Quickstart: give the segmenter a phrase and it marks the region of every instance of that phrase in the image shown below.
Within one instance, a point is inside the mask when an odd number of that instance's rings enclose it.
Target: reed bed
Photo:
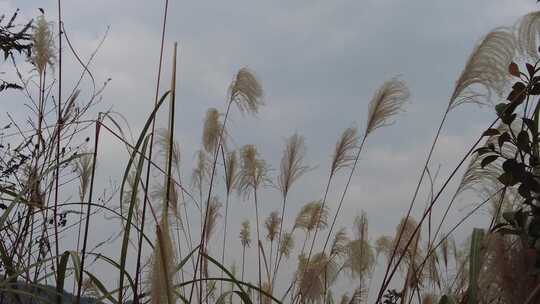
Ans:
[[[264,86],[252,69],[243,66],[232,76],[230,86],[224,89],[225,100],[208,109],[202,123],[201,139],[194,164],[185,165],[182,144],[176,140],[177,102],[177,44],[166,41],[168,0],[163,11],[161,44],[155,48],[160,53],[153,106],[138,134],[133,135],[127,121],[113,110],[102,110],[99,103],[109,81],[97,86],[89,65],[102,43],[85,62],[79,57],[62,22],[61,0],[55,21],[45,14],[19,24],[18,15],[0,19],[0,40],[6,61],[16,72],[16,80],[0,82],[0,90],[19,90],[26,99],[28,114],[23,122],[11,118],[0,134],[0,303],[52,302],[173,303],[442,303],[538,303],[540,299],[539,261],[540,219],[538,169],[540,165],[539,130],[540,110],[539,44],[540,16],[537,11],[523,17],[511,26],[498,28],[487,34],[472,52],[456,82],[429,149],[407,209],[392,235],[371,235],[368,215],[359,204],[356,219],[346,225],[340,220],[350,187],[362,163],[361,156],[378,129],[390,127],[414,98],[403,76],[392,77],[373,90],[363,128],[348,127],[338,136],[328,164],[310,164],[305,161],[309,151],[304,135],[293,133],[286,138],[278,165],[268,163],[257,145],[233,142],[229,121],[255,115],[273,104],[265,100]],[[447,121],[456,108],[478,104],[485,105],[501,99],[507,100],[495,106],[496,117],[446,177],[435,177],[431,171],[433,154]],[[117,184],[103,191],[96,189],[104,133],[126,151],[126,164]],[[317,169],[324,172],[326,180],[312,201],[298,203],[289,194],[301,191],[298,181]],[[467,192],[476,193],[481,200],[452,227],[445,223],[456,199]],[[475,228],[463,244],[452,237],[465,220],[486,209],[490,226]],[[71,56],[81,65],[80,78],[71,89],[64,88],[62,56]],[[92,227],[97,216],[119,224],[118,232],[95,243]],[[281,201],[268,213],[262,212],[267,192],[277,192]],[[231,212],[232,204],[240,203],[252,214],[243,220]],[[172,48],[171,67],[164,67],[163,51]],[[430,189],[425,207],[417,204],[423,188]],[[104,246],[117,248],[117,255],[108,256],[101,253]],[[33,67],[28,76],[20,72],[24,63]],[[94,272],[96,264],[107,266],[108,273]],[[161,82],[168,69],[170,73],[171,84]],[[75,247],[66,246],[66,238],[76,238]],[[91,89],[83,88],[81,79],[90,80]],[[341,282],[355,287],[345,291]],[[231,257],[231,252],[241,252],[241,257]],[[436,222],[433,213],[442,215]],[[451,193],[448,201],[443,194]]]

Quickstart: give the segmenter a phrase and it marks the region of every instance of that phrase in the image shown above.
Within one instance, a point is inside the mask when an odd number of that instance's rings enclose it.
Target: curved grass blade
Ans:
[[[129,237],[134,210],[136,203],[136,198],[138,190],[139,182],[135,183],[133,188],[128,211],[126,227],[124,232],[121,251],[120,254],[120,263],[119,268],[121,272],[119,282],[119,294],[118,298],[120,303],[122,303],[122,293],[124,280],[124,276],[126,264],[127,256],[127,251],[129,243]],[[150,136],[145,136],[143,145],[139,159],[136,171],[136,175],[135,180],[138,181],[140,180],[145,158],[144,157],[145,152],[147,147]],[[133,152],[132,157],[136,154]],[[133,290],[135,294],[137,290]],[[145,132],[143,129],[143,134]],[[123,182],[125,182],[125,178]],[[129,164],[128,169],[129,171]]]
[[[69,258],[69,252],[65,251],[62,255],[60,262],[58,266],[58,271],[56,289],[57,294],[56,299],[57,304],[62,304],[63,300],[64,288],[64,284],[67,265]]]

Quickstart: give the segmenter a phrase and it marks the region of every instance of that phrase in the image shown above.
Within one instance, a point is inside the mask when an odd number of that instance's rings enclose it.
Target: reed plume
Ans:
[[[52,24],[45,19],[44,15],[39,15],[36,20],[36,24],[34,28],[33,37],[33,44],[31,54],[32,54],[31,59],[32,64],[35,66],[39,74],[42,75],[44,72],[47,65],[51,66],[54,64],[55,58],[54,39],[53,34],[51,30]]]
[[[212,237],[216,227],[218,218],[222,215],[218,212],[222,205],[219,201],[219,200],[215,195],[210,201],[210,203],[208,207],[208,215],[206,223],[206,229],[207,233],[205,234],[206,238],[206,240],[205,244],[208,244],[208,242],[211,238]]]
[[[278,237],[278,229],[281,224],[281,219],[278,212],[276,211],[272,211],[265,221],[265,225],[267,232],[266,237],[270,242],[269,268],[270,269],[272,269],[272,265],[273,249],[274,240]],[[278,245],[279,247],[279,242]]]
[[[220,115],[217,109],[211,108],[207,110],[204,122],[203,134],[202,139],[203,146],[208,153],[215,153],[219,142],[219,138],[222,133],[221,129],[223,124],[219,121]]]
[[[520,19],[516,26],[517,30],[516,35],[517,45],[519,50],[521,54],[526,55],[535,60],[539,59],[538,42],[538,33],[540,30],[540,11],[538,11],[527,14]]]
[[[375,261],[373,250],[368,241],[367,232],[367,217],[365,213],[356,217],[355,222],[356,238],[348,243],[348,267],[351,273],[352,277],[360,279],[360,288],[362,288],[363,280],[366,275],[370,273],[374,265]]]
[[[329,258],[323,253],[318,253],[313,255],[311,259],[308,260],[304,255],[300,255],[297,273],[298,279],[298,294],[302,299],[302,301],[313,302],[320,302],[324,297],[324,291],[326,290],[326,286],[333,284],[337,275],[338,268],[334,260]]]
[[[266,238],[271,242],[272,242],[276,239],[278,232],[278,225],[279,227],[281,221],[279,215],[277,211],[272,211],[265,221],[265,225],[267,232]]]
[[[239,170],[237,157],[235,151],[232,151],[227,153],[224,166],[225,168],[225,182],[227,194],[228,196],[236,186],[238,181],[238,168]]]
[[[33,207],[41,208],[45,207],[45,197],[46,193],[42,188],[42,177],[40,176],[38,171],[39,169],[34,166],[28,166],[26,169],[26,184],[24,189],[27,195],[28,199],[28,204]]]
[[[294,248],[294,238],[292,233],[284,233],[281,239],[279,250],[280,250],[280,256],[285,256],[285,258],[289,258],[291,253]]]
[[[365,134],[366,137],[375,130],[390,124],[389,120],[393,116],[402,111],[404,103],[408,100],[410,93],[405,82],[396,77],[385,82],[378,90],[372,98],[369,104],[367,124]]]
[[[169,231],[168,218],[167,216],[162,216],[160,223],[156,230],[157,236],[157,240],[153,255],[151,275],[151,303],[153,304],[176,303],[176,294],[173,290],[176,281],[174,271],[176,265],[172,242]]]
[[[204,241],[205,246],[204,253],[208,252],[208,246],[209,242],[212,237],[216,227],[218,219],[221,215],[220,216],[219,210],[222,206],[218,198],[215,196],[211,198],[208,207],[205,225],[206,225],[205,230],[205,243]],[[204,258],[203,263],[203,271],[206,277],[208,277],[208,260]]]
[[[348,251],[348,244],[350,240],[346,232],[346,228],[340,228],[336,233],[332,242],[332,244],[330,248],[330,257],[341,257],[346,255]]]
[[[248,222],[250,221],[246,220],[242,222],[242,226],[239,237],[240,237],[240,240],[243,247],[250,247],[251,241],[250,223]]]
[[[516,40],[514,34],[507,28],[497,28],[486,35],[484,38],[474,50],[470,56],[461,74],[456,82],[449,104],[449,109],[454,108],[466,102],[481,104],[486,103],[486,101],[480,101],[477,97],[482,96],[473,87],[477,85],[482,86],[488,91],[487,100],[490,99],[491,92],[495,92],[498,96],[502,96],[509,78],[508,67],[514,58],[516,51]]]
[[[278,239],[281,239],[283,224],[285,217],[287,197],[292,185],[304,174],[309,170],[309,167],[303,164],[306,151],[303,137],[297,134],[295,134],[286,141],[286,145],[281,159],[280,170],[278,177],[278,188],[280,189],[282,196],[282,207],[281,216],[278,235]],[[274,271],[274,277],[276,276],[279,268],[280,257],[279,256],[281,251],[280,249],[281,243],[278,243],[278,249],[276,253],[276,258],[277,262]]]
[[[281,159],[280,172],[278,178],[278,186],[281,192],[283,198],[286,198],[289,191],[293,184],[304,174],[309,170],[309,166],[303,164],[306,152],[306,149],[303,137],[297,134],[295,134],[288,139]]]
[[[165,160],[168,156],[168,154],[170,145],[169,140],[170,142],[170,135],[167,129],[162,128],[157,130],[156,143],[158,145],[160,154]],[[173,141],[172,160],[172,164],[174,164],[179,172],[179,166],[181,159],[181,155],[180,144],[175,140]]]
[[[85,197],[88,190],[92,166],[92,154],[85,151],[83,151],[76,160],[74,164],[74,170],[78,176],[79,182],[79,197],[81,202],[84,201],[84,197]]]
[[[204,182],[205,182],[209,172],[207,155],[203,150],[199,150],[196,154],[197,159],[196,166],[193,170],[192,175],[191,182],[192,180],[192,186],[196,188],[201,192]],[[199,194],[202,196],[202,192]],[[201,196],[201,202],[202,198]]]
[[[238,191],[245,196],[248,197],[253,193],[253,201],[255,208],[256,229],[257,237],[258,274],[259,278],[258,283],[260,287],[262,283],[261,274],[261,253],[260,248],[261,240],[260,235],[259,212],[257,193],[259,188],[268,182],[267,170],[268,171],[266,163],[264,160],[260,159],[257,149],[252,145],[246,145],[241,149],[242,157],[242,163],[239,175],[239,182]]]
[[[263,91],[262,87],[255,76],[252,71],[245,67],[239,70],[229,88],[229,97],[230,103],[235,102],[241,113],[245,113],[254,114],[258,113],[259,108],[264,104],[262,100]]]
[[[239,194],[249,197],[250,194],[255,192],[258,188],[268,182],[268,169],[265,161],[259,158],[259,154],[255,146],[249,144],[242,147],[241,152],[242,161],[238,181],[238,190]]]
[[[230,195],[234,188],[236,187],[238,179],[238,160],[237,162],[236,152],[232,151],[233,152],[228,152],[226,156],[223,156],[224,158],[225,184],[226,188],[226,196],[225,213],[223,235],[222,253],[221,262],[223,266],[225,259],[226,247],[227,243],[226,241],[227,237],[228,219],[228,215]],[[221,282],[220,288],[220,292],[223,293],[223,282]]]
[[[387,258],[389,262],[389,260],[392,253],[392,238],[388,236],[384,235],[376,239],[375,244],[376,259],[380,254],[384,254]]]
[[[414,219],[410,218],[403,218],[400,222],[396,229],[396,233],[393,242],[393,246],[397,256],[404,255],[408,264],[412,264],[418,256],[418,252],[415,252],[415,246],[407,246],[408,240],[413,239],[412,244],[417,243],[420,238],[419,233],[414,234],[417,223]],[[403,236],[399,239],[399,234]]]
[[[134,201],[134,215],[133,219],[137,224],[141,224],[141,218],[140,209],[141,197],[140,199],[137,183],[141,182],[136,179],[136,172],[132,171],[128,175],[126,181],[126,186],[124,189],[124,194],[120,206],[120,211],[121,215],[127,214],[132,198]]]
[[[244,220],[241,225],[242,227],[239,235],[242,247],[242,273],[241,277],[242,281],[244,279],[245,265],[245,252],[247,247],[250,247],[251,241],[251,239],[250,224],[248,220]]]
[[[297,215],[295,222],[294,229],[299,228],[305,230],[306,232],[310,232],[316,229],[317,227],[321,229],[326,228],[327,224],[328,214],[328,210],[322,206],[322,202],[320,201],[313,201],[308,203],[303,206]]]
[[[336,144],[330,171],[331,175],[333,175],[339,170],[343,168],[349,167],[354,160],[354,150],[357,146],[358,139],[357,134],[357,128],[348,128],[341,134],[340,138]]]

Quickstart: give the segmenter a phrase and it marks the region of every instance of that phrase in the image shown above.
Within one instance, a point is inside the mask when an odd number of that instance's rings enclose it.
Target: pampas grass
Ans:
[[[308,234],[316,229],[327,228],[328,210],[323,206],[320,200],[318,201],[313,201],[305,204],[296,216],[294,228],[304,229]]]
[[[251,70],[245,67],[239,70],[229,88],[229,99],[231,103],[235,102],[239,110],[243,113],[256,114],[261,106],[264,104],[262,100],[263,90],[261,85]]]
[[[157,244],[154,250],[152,261],[151,279],[151,304],[162,304],[166,303],[171,304],[176,303],[176,299],[175,292],[172,290],[176,280],[173,271],[175,268],[176,262],[172,242],[169,231],[168,218],[167,216],[162,216],[161,221],[157,229]]]
[[[251,237],[250,224],[248,220],[246,220],[242,222],[242,227],[239,234],[240,240],[242,247],[242,274],[241,279],[244,280],[245,264],[245,254],[246,248],[250,247],[251,243]]]
[[[230,197],[231,193],[236,186],[238,181],[238,163],[236,155],[236,152],[227,152],[226,156],[222,154],[224,158],[225,183],[226,189],[226,197],[225,212],[223,238],[222,249],[221,264],[224,265],[225,260],[225,256],[227,244],[226,240],[227,238],[228,218],[228,214]],[[220,288],[220,292],[223,293],[223,282],[221,282]]]
[[[281,160],[277,184],[282,196],[282,208],[279,228],[278,237],[278,241],[281,237],[283,228],[283,223],[285,219],[286,205],[288,193],[294,183],[309,170],[308,166],[303,164],[306,152],[306,149],[303,137],[295,133],[294,135],[287,139],[285,148]],[[277,262],[274,271],[274,278],[278,273],[281,250],[280,249],[281,243],[278,243],[278,249],[276,253],[276,260]]]
[[[517,46],[515,37],[510,28],[498,28],[487,34],[471,54],[461,74],[456,82],[455,87],[450,99],[449,108],[454,108],[464,103],[469,102],[482,104],[487,102],[474,97],[480,95],[474,90],[473,86],[478,85],[482,86],[488,91],[488,101],[491,92],[495,92],[498,96],[502,96],[509,78],[508,67],[514,58]]]
[[[298,280],[298,295],[302,297],[303,301],[314,302],[318,302],[322,299],[324,299],[324,294],[327,284],[332,284],[337,275],[337,266],[335,262],[322,253],[316,253],[309,261],[306,257],[302,255],[299,258],[299,264],[297,272]]]
[[[540,11],[536,11],[525,15],[522,17],[516,25],[516,35],[517,45],[519,50],[521,54],[529,57],[535,60],[539,59],[538,44],[538,33],[540,30]]]
[[[287,139],[285,148],[281,159],[280,172],[278,176],[278,186],[284,199],[286,198],[291,187],[297,180],[309,170],[309,166],[303,164],[306,152],[305,141],[303,137],[297,134],[295,134]]]
[[[336,143],[334,152],[330,171],[332,176],[334,174],[339,170],[350,166],[354,160],[354,151],[357,146],[358,139],[357,134],[357,128],[347,128],[341,135],[337,143]]]
[[[348,128],[339,137],[330,159],[327,184],[322,195],[310,192],[323,199],[304,204],[296,217],[288,220],[286,204],[293,188],[310,168],[305,163],[306,149],[304,137],[295,133],[286,140],[274,185],[270,180],[271,168],[254,145],[246,145],[236,151],[229,151],[224,139],[227,119],[234,104],[242,114],[257,114],[263,105],[263,88],[251,70],[243,68],[236,73],[228,89],[225,112],[211,107],[205,115],[200,149],[196,156],[192,177],[195,198],[182,186],[179,145],[174,141],[174,103],[170,104],[168,131],[154,132],[154,124],[163,110],[156,108],[133,147],[122,126],[108,114],[99,115],[97,126],[106,128],[129,147],[130,163],[139,156],[139,165],[135,173],[127,167],[119,196],[124,198],[111,207],[102,196],[92,201],[91,182],[96,163],[84,155],[84,142],[81,146],[83,153],[70,159],[63,157],[78,143],[74,134],[67,134],[68,122],[78,125],[81,118],[78,107],[79,89],[75,87],[70,98],[54,100],[45,93],[54,81],[45,81],[46,70],[55,63],[52,30],[42,15],[35,24],[35,50],[31,62],[40,76],[39,101],[35,103],[39,122],[30,121],[30,134],[22,148],[34,153],[21,170],[29,170],[15,177],[22,180],[13,186],[20,198],[7,192],[1,195],[17,202],[0,221],[6,237],[0,248],[0,254],[5,270],[22,272],[20,277],[40,285],[41,277],[57,279],[59,289],[64,274],[98,290],[95,296],[115,302],[111,295],[118,294],[118,302],[129,301],[132,295],[134,302],[171,303],[181,299],[185,302],[232,302],[237,295],[247,302],[248,293],[241,288],[250,288],[251,299],[266,303],[271,300],[260,291],[276,296],[283,280],[292,279],[282,299],[290,294],[292,303],[334,303],[334,294],[344,291],[332,285],[342,273],[349,273],[353,279],[345,303],[367,302],[370,285],[366,284],[380,255],[386,256],[388,265],[394,267],[389,277],[385,274],[380,296],[385,292],[396,269],[404,275],[401,303],[432,302],[442,293],[450,293],[462,301],[466,294],[468,259],[451,240],[431,235],[431,214],[427,242],[423,243],[422,217],[418,225],[407,213],[392,237],[379,237],[373,245],[368,234],[367,216],[362,212],[352,228],[334,227],[366,139],[376,130],[391,124],[411,96],[405,81],[396,77],[384,82],[375,92],[369,104],[365,129]],[[56,214],[48,226],[51,190],[61,170],[74,167],[74,173],[60,175],[66,183],[78,181],[80,202],[89,196],[86,229],[91,215],[100,211],[110,212],[121,221],[124,235],[119,267],[120,281],[117,288],[110,291],[88,270],[100,257],[84,266],[84,257],[90,258],[101,246],[112,244],[114,238],[103,240],[91,250],[83,249],[80,267],[76,265],[77,256],[74,251],[52,253],[51,247],[61,248],[57,231],[52,244],[49,229],[58,230],[57,215],[65,217],[67,208]],[[536,53],[539,14],[526,15],[514,28],[499,28],[488,34],[473,52],[457,82],[445,113],[465,102],[483,103],[480,89],[502,96],[508,83],[507,63],[518,54],[531,57]],[[242,249],[242,281],[238,282],[234,272],[223,267],[234,262],[228,254],[227,240],[229,201],[238,197],[253,200],[257,240],[258,270],[245,264],[252,241],[249,221],[242,222],[239,236]],[[486,247],[486,262],[479,285],[485,295],[500,286],[511,286],[511,281],[501,282],[500,277],[511,274],[509,253],[522,253],[519,248],[508,250],[512,236],[495,246]],[[501,171],[501,160],[482,167],[479,158],[472,160],[454,197],[472,188],[483,196],[495,191]],[[200,210],[200,246],[194,249],[191,237],[188,206],[191,202]],[[139,291],[139,274],[148,271],[139,265],[140,257],[152,253],[149,281],[154,284],[147,294]],[[260,208],[261,193],[273,191],[282,199],[281,212],[259,213],[276,207]],[[127,231],[137,227],[139,242],[136,246],[138,260],[134,280],[131,279],[130,252],[127,248],[136,243]],[[220,203],[218,197],[226,198],[221,252],[213,240],[219,232]],[[290,270],[296,268],[295,276],[275,281],[282,257],[289,260],[285,266]],[[39,254],[35,255],[34,221],[41,220],[38,213],[43,213],[43,228],[39,235]],[[73,255],[75,275],[70,274],[71,266],[62,267],[42,260],[64,259]],[[329,188],[342,171],[347,171],[348,179],[343,191]],[[151,212],[157,228],[145,228],[142,199]],[[160,161],[152,157],[152,152],[140,149],[142,141],[160,149]],[[337,209],[331,218],[327,195],[337,195]],[[420,186],[442,127],[441,123],[419,182]],[[177,249],[170,234],[175,224],[170,210],[177,216]],[[317,232],[327,228],[328,234],[323,246],[317,242]],[[65,147],[54,168],[54,145]],[[107,127],[101,117],[109,117],[119,135]],[[57,125],[51,123],[51,110],[59,110]],[[509,190],[503,198],[510,204],[517,200]],[[15,270],[5,260],[5,252],[16,261]],[[509,158],[516,152],[503,145],[505,155]],[[179,205],[184,204],[185,223],[180,217]],[[261,258],[268,275],[261,279]],[[228,280],[233,286],[224,292],[222,284]],[[30,269],[35,259],[39,265],[34,274]],[[501,207],[494,204],[493,217],[499,213]],[[193,280],[181,278],[185,273],[192,273]],[[148,239],[149,229],[156,237],[154,242]],[[185,286],[193,288],[188,300]],[[179,238],[180,229],[184,231],[185,243]],[[295,248],[295,237],[304,243]],[[173,79],[171,86],[173,101],[175,92]],[[194,288],[200,297],[191,298]],[[61,137],[59,131],[64,123],[66,127]],[[45,47],[50,47],[38,54],[38,47]],[[133,209],[126,220],[126,208]],[[117,267],[112,257],[108,265]],[[149,161],[147,170],[142,169],[145,161]],[[434,247],[432,240],[442,240]],[[221,253],[221,263],[214,258]],[[425,250],[427,258],[420,262]],[[56,179],[49,173],[56,170]],[[218,293],[217,280],[222,283]],[[189,255],[182,257],[184,248]],[[490,137],[485,144],[494,143]],[[151,188],[155,195],[147,195]],[[164,179],[156,183],[153,178]]]
[[[54,39],[52,31],[51,32],[52,24],[47,21],[44,15],[39,15],[36,20],[36,24],[34,28],[33,36],[33,43],[31,61],[34,65],[40,75],[43,74],[47,65],[52,66],[56,58],[54,44]]]
[[[349,268],[353,277],[359,278],[360,284],[360,289],[362,289],[363,280],[371,271],[375,261],[373,250],[368,242],[368,222],[366,213],[363,212],[355,218],[353,229],[355,233],[355,239],[350,241],[348,245],[348,250]]]
[[[288,259],[291,253],[294,248],[294,237],[292,233],[284,233],[281,239],[281,240],[279,249],[280,257],[283,256]]]
[[[345,228],[341,228],[343,229],[338,230],[335,235],[330,248],[330,257],[340,257],[346,255],[348,252],[348,245],[350,241]]]
[[[219,138],[222,132],[221,127],[222,123],[219,120],[220,115],[217,109],[211,108],[207,110],[204,122],[202,141],[203,142],[203,146],[208,153],[214,153],[217,148],[219,142]]]
[[[366,124],[365,136],[367,136],[375,130],[390,124],[389,120],[395,115],[401,111],[402,111],[404,102],[408,100],[410,93],[405,82],[396,77],[387,81],[378,89],[369,104],[368,113],[367,126]]]

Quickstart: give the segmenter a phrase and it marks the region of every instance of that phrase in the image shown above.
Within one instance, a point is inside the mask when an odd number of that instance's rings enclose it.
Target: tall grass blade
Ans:
[[[481,251],[482,243],[484,236],[484,229],[475,228],[473,231],[470,249],[469,264],[469,276],[468,299],[468,304],[477,304],[478,284],[479,275],[481,264]]]

